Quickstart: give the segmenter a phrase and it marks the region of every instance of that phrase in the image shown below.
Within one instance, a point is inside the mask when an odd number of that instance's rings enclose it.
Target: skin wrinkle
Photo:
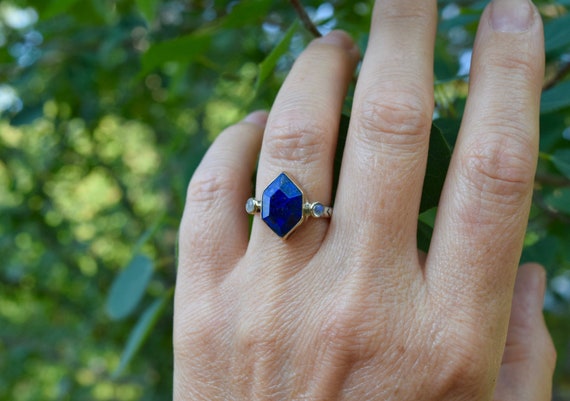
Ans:
[[[365,95],[364,103],[356,112],[354,126],[358,133],[356,146],[368,146],[378,152],[377,144],[397,146],[399,150],[413,149],[417,151],[417,146],[426,143],[431,121],[430,107],[425,107],[424,101],[419,100],[415,94],[402,95],[404,89],[400,88],[398,93],[390,97],[390,92],[382,91],[382,98],[378,98],[378,95]]]
[[[283,116],[283,126],[276,123],[272,126],[272,139],[266,141],[264,149],[268,157],[272,159],[278,160],[290,169],[292,165],[305,166],[308,168],[313,165],[320,162],[324,156],[331,157],[327,142],[323,140],[330,132],[329,128],[310,123],[301,126],[295,119],[287,119]],[[275,166],[278,170],[280,166]]]

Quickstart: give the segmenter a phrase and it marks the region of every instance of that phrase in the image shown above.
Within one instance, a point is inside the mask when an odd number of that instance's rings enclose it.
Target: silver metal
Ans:
[[[306,202],[304,206],[304,214],[311,217],[316,218],[332,218],[332,211],[333,211],[332,207],[322,205],[320,202],[316,202],[310,203]]]
[[[245,206],[246,212],[252,215],[253,215],[260,212],[261,208],[261,201],[258,200],[252,197],[247,200]]]

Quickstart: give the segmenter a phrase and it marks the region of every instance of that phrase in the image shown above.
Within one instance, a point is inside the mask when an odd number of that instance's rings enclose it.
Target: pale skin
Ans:
[[[312,42],[295,63],[269,114],[257,111],[219,135],[192,178],[180,230],[179,265],[175,301],[174,338],[174,400],[399,400],[550,401],[555,352],[541,313],[546,274],[538,264],[518,265],[531,200],[537,153],[539,104],[544,66],[542,23],[536,9],[526,0],[494,0],[482,15],[474,48],[468,101],[439,207],[429,254],[417,253],[416,228],[433,108],[433,50],[437,19],[436,0],[376,0],[369,42],[358,79],[333,218],[306,221],[286,242],[279,238],[256,216],[250,233],[244,204],[251,191],[250,179],[259,155],[255,197],[259,199],[264,188],[283,170],[296,179],[310,200],[331,204],[332,166],[342,102],[360,55],[350,36],[338,30]]]

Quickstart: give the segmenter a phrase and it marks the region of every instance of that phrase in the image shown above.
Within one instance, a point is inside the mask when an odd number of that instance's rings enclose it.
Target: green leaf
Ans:
[[[570,13],[568,13],[563,16],[546,23],[544,28],[545,40],[545,48],[546,52],[551,52],[570,45]]]
[[[420,207],[420,213],[437,206],[444,183],[451,158],[451,150],[440,129],[436,126],[432,124],[429,144],[429,148],[427,164],[422,193],[422,197]]]
[[[543,92],[541,100],[541,113],[548,113],[556,111],[570,106],[570,81],[565,81],[544,92]]]
[[[420,220],[418,220],[417,237],[417,245],[418,249],[422,251],[427,253],[429,250],[431,240],[433,232],[433,228],[427,224]]]
[[[566,214],[570,214],[570,188],[560,188],[562,189],[557,189],[547,196],[545,200],[549,207],[555,210]]]
[[[126,344],[123,350],[118,367],[116,369],[112,374],[114,378],[120,376],[141,347],[151,331],[164,308],[167,303],[172,296],[174,290],[169,290],[166,294],[154,301],[143,313],[130,333]]]
[[[559,149],[551,155],[550,159],[557,168],[561,172],[568,178],[570,178],[570,149]]]
[[[158,4],[158,0],[136,0],[137,5],[140,11],[144,17],[147,21],[148,22],[152,22],[154,19]]]
[[[237,28],[257,23],[267,16],[271,2],[270,0],[258,0],[254,1],[242,1],[233,6],[229,14],[219,21],[220,25],[225,28]]]
[[[282,39],[269,54],[259,65],[259,71],[256,83],[256,90],[258,90],[261,85],[270,75],[273,71],[277,63],[282,56],[288,51],[290,43],[298,27],[298,23],[296,20],[289,28]]]
[[[129,315],[136,308],[143,296],[153,272],[153,262],[145,255],[137,254],[131,261],[117,276],[112,285],[107,299],[106,308],[108,315],[113,319],[122,319]]]
[[[67,12],[74,4],[78,2],[78,0],[52,0],[44,9],[40,14],[41,18],[48,19],[63,13]]]
[[[169,40],[152,45],[142,57],[142,67],[140,75],[144,75],[150,72],[155,68],[167,62],[183,62],[188,63],[194,60],[202,54],[207,49],[211,39],[211,31],[200,31],[192,34]]]
[[[435,224],[435,220],[438,208],[434,207],[420,214],[418,219],[417,236],[417,243],[418,249],[424,252],[428,253],[433,232],[433,228]]]

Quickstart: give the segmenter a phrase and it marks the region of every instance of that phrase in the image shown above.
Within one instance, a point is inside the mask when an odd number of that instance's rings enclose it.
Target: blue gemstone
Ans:
[[[283,237],[287,236],[299,223],[303,217],[303,195],[301,191],[285,173],[282,173],[264,190],[262,198],[261,216],[263,220],[278,236]]]
[[[315,204],[312,211],[314,216],[317,217],[322,217],[324,213],[325,209],[323,205],[319,203]]]

